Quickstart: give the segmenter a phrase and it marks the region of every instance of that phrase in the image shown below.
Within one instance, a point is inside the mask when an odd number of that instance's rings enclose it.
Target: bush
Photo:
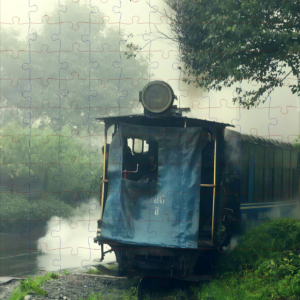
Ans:
[[[248,228],[245,234],[241,238],[235,249],[226,257],[220,257],[219,262],[220,269],[214,274],[215,278],[208,284],[203,284],[193,290],[192,293],[196,299],[234,300],[243,299],[247,300],[262,299],[287,299],[292,300],[300,298],[300,221],[292,218],[284,218],[276,220],[270,220],[256,227]]]
[[[70,132],[70,128],[64,127],[58,132],[51,129],[45,129],[42,131],[36,128],[25,128],[13,121],[1,129],[3,136],[0,140],[1,156],[0,155],[1,171],[1,176],[3,176],[24,182],[28,187],[30,182],[32,182],[39,186],[39,191],[43,192],[42,198],[46,198],[46,193],[50,195],[61,192],[61,200],[73,205],[74,201],[79,199],[86,198],[92,193],[94,197],[99,197],[100,179],[102,172],[102,165],[103,157],[100,150],[96,146],[92,146],[88,143],[89,139],[81,139]],[[10,187],[6,187],[6,191],[10,191]]]
[[[292,218],[281,218],[283,219],[269,220],[258,226],[249,226],[244,235],[242,235],[236,248],[234,248],[225,260],[221,263],[226,270],[236,270],[232,262],[236,262],[236,266],[246,269],[258,267],[262,262],[268,259],[276,258],[281,255],[281,252],[290,249],[299,248],[300,244],[300,221]]]
[[[41,227],[45,225],[49,219],[53,216],[60,216],[61,218],[65,218],[69,216],[72,212],[74,210],[73,207],[59,200],[59,198],[49,197],[45,200],[39,199],[35,199],[30,201],[17,194],[9,193],[5,193],[1,195],[0,204],[1,209],[0,212],[0,231],[5,232],[9,231],[14,228],[21,227],[25,229],[29,226],[32,228]]]

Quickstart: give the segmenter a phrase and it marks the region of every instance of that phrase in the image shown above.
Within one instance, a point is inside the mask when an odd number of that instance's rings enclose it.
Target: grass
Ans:
[[[105,296],[102,296],[101,292],[94,294],[89,296],[89,297],[85,299],[81,298],[80,300],[102,300],[107,299],[103,297]]]
[[[87,272],[87,274],[98,275],[102,275],[104,274],[100,271],[96,269],[89,269]]]
[[[220,270],[214,273],[215,278],[209,283],[203,283],[196,287],[191,288],[191,293],[195,299],[234,300],[242,299],[249,300],[259,299],[263,300],[278,299],[284,299],[289,300],[300,299],[300,221],[292,218],[286,218],[282,219],[265,221],[261,226],[249,228],[241,238],[239,245],[226,257],[219,258],[219,264]]]
[[[62,271],[62,275],[65,275],[65,277],[68,273],[66,269]]]
[[[119,271],[118,270],[118,264],[112,264],[114,265],[110,265],[108,268],[108,269],[113,270]]]
[[[127,290],[127,291],[122,294],[122,299],[127,300],[135,300],[139,299],[137,297],[137,288],[135,287],[131,287],[131,288]],[[147,300],[149,299],[144,299]]]
[[[176,288],[175,290],[170,293],[167,299],[174,300],[178,299],[185,300],[191,299],[187,297],[189,296],[187,295],[186,295],[185,291],[184,291],[180,289]]]
[[[23,300],[26,295],[34,293],[37,294],[42,295],[46,295],[46,292],[40,288],[45,282],[49,280],[58,279],[58,274],[54,273],[47,273],[47,274],[33,278],[30,275],[27,280],[21,280],[20,282],[20,286],[14,289],[14,290],[10,298],[10,300]]]

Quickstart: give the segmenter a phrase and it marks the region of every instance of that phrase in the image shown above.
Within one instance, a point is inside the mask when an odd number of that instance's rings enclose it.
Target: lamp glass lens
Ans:
[[[153,112],[161,112],[165,110],[168,107],[170,103],[170,98],[171,96],[168,88],[167,87],[163,85],[158,83],[159,84],[154,84],[149,86],[144,93],[143,101],[146,108]]]

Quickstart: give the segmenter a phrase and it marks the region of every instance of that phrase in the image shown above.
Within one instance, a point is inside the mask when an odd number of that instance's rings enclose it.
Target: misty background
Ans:
[[[170,35],[168,19],[159,12],[170,9],[164,1],[151,1],[149,6],[145,1],[59,1],[35,1],[28,3],[15,0],[1,4],[1,202],[1,231],[19,236],[24,230],[29,235],[35,230],[41,230],[32,238],[37,243],[28,247],[57,255],[56,265],[63,265],[63,261],[59,259],[63,253],[76,254],[81,264],[87,264],[100,255],[100,248],[91,240],[96,234],[97,219],[100,215],[99,204],[99,187],[103,158],[100,150],[104,141],[102,124],[95,119],[109,115],[126,115],[142,113],[144,109],[138,103],[139,92],[151,80],[164,80],[170,84],[178,98],[174,105],[191,108],[191,117],[232,124],[241,133],[276,139],[291,143],[300,133],[300,100],[287,88],[275,89],[258,108],[244,109],[232,103],[236,86],[217,92],[197,89],[183,82],[184,76],[178,67],[182,66],[179,56],[178,45],[174,42],[157,39],[158,35],[155,26],[161,31]],[[128,49],[125,44],[130,35],[133,43],[144,47],[135,59],[127,60],[124,54]],[[250,84],[242,83],[245,88],[252,89],[257,86],[257,81]],[[294,78],[286,78],[286,86]],[[108,260],[113,260],[113,256],[106,256]]]

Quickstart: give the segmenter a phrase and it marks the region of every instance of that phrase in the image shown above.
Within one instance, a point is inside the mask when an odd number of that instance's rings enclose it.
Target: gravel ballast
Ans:
[[[70,275],[65,275],[61,276],[57,279],[47,281],[41,287],[48,295],[42,295],[32,294],[27,298],[31,300],[51,299],[68,300],[87,299],[89,295],[92,295],[101,292],[101,295],[108,299],[122,299],[122,295],[128,292],[129,289],[134,286],[136,287],[138,283],[138,279],[117,278],[109,277],[111,276],[104,277],[93,275],[72,274]],[[9,299],[13,289],[10,289],[8,293],[2,295],[1,299]],[[17,286],[14,282],[13,288]],[[5,287],[8,289],[9,284]]]

